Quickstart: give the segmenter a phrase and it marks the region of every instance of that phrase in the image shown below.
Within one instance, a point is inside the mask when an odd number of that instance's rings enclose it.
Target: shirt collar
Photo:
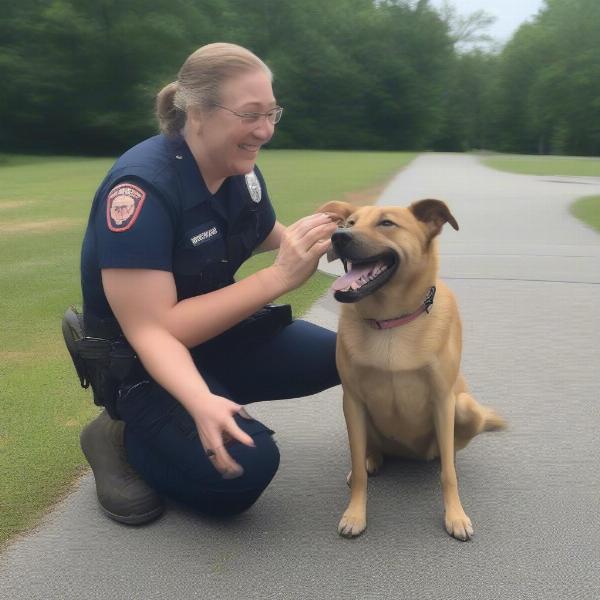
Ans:
[[[187,143],[181,133],[173,136],[165,136],[170,158],[178,175],[183,203],[184,211],[205,202],[210,202],[212,208],[224,218],[235,222],[244,214],[258,211],[258,205],[252,201],[243,176],[229,177],[225,180],[217,192],[213,194],[208,190],[197,163]],[[235,207],[228,207],[226,197],[229,193],[230,186],[239,186],[239,191],[234,195],[241,200],[235,202]]]
[[[170,159],[178,175],[179,182],[181,187],[180,189],[183,200],[183,209],[189,209],[208,200],[213,196],[208,189],[206,185],[193,155],[187,143],[181,134],[177,134],[173,136],[165,136]]]

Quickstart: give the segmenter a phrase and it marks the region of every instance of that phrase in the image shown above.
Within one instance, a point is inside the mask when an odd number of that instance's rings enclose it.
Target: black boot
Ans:
[[[124,422],[111,419],[107,412],[103,412],[86,426],[80,434],[80,442],[82,450],[94,473],[98,501],[103,511],[112,519],[130,525],[138,525],[150,522],[160,516],[164,509],[163,502],[156,492],[146,483],[128,463],[124,443]]]

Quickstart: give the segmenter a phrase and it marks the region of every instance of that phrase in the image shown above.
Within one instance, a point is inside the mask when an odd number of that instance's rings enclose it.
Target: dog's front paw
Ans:
[[[446,513],[445,518],[445,527],[447,532],[453,537],[462,541],[468,541],[474,536],[474,530],[471,521],[463,511],[457,511],[450,513]]]
[[[356,514],[348,510],[343,515],[338,526],[338,533],[344,537],[351,538],[359,536],[366,528],[366,516],[363,514]]]

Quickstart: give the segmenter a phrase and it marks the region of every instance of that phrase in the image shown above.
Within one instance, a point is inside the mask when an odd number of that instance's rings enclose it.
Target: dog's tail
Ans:
[[[507,428],[507,423],[505,419],[499,415],[493,410],[489,408],[485,408],[485,419],[483,429],[485,431],[499,431],[503,430]]]
[[[492,409],[480,404],[467,392],[462,392],[457,394],[456,399],[455,425],[458,429],[458,436],[469,439],[480,433],[488,431],[498,431],[506,429],[507,425],[506,421]]]

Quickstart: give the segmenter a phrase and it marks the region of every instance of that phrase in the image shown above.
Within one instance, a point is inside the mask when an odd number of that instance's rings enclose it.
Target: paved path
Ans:
[[[462,501],[475,526],[476,536],[470,543],[458,543],[443,532],[439,465],[402,461],[388,465],[369,487],[369,530],[357,540],[339,539],[335,528],[349,497],[344,478],[350,465],[339,388],[299,401],[255,405],[252,412],[276,430],[283,463],[274,481],[255,508],[226,523],[199,518],[173,504],[159,522],[136,530],[113,523],[97,510],[90,476],[30,535],[12,544],[0,559],[0,598],[5,599],[276,599],[507,599],[597,599],[600,595],[600,513],[599,436],[600,344],[600,236],[571,217],[566,208],[575,197],[600,193],[600,178],[563,178],[510,175],[486,169],[468,155],[422,155],[387,187],[379,202],[401,205],[428,196],[447,200],[462,229],[442,233],[442,272],[458,297],[464,322],[465,351],[462,366],[478,399],[497,408],[510,421],[510,431],[480,437],[457,456]],[[309,312],[309,319],[335,329],[337,305],[327,295]]]

